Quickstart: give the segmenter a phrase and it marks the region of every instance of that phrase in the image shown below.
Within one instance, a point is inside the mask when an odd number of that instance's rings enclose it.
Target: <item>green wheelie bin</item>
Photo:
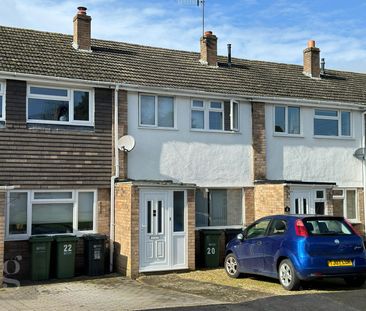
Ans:
[[[205,267],[213,268],[215,267],[219,267],[220,261],[220,249],[219,244],[221,233],[221,231],[217,230],[202,230],[204,250],[204,259]]]
[[[76,244],[78,239],[75,235],[59,235],[55,236],[56,246],[56,277],[60,279],[66,278],[70,278],[74,277],[75,271]]]
[[[107,236],[99,234],[90,234],[84,236],[84,244],[85,260],[86,274],[90,276],[99,276],[105,274],[105,262],[106,242]]]
[[[31,281],[38,281],[45,280],[49,279],[50,266],[51,244],[53,240],[53,237],[47,236],[30,236],[29,241],[31,248]]]

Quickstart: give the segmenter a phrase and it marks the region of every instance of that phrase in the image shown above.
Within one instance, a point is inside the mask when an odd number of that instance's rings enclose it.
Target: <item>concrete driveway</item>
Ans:
[[[222,269],[211,270],[174,274],[142,276],[137,280],[127,279],[117,275],[113,275],[109,277],[92,279],[80,278],[57,283],[51,282],[47,284],[25,285],[18,288],[8,288],[0,289],[0,310],[36,310],[50,310],[54,311],[63,310],[136,310],[147,309],[186,310],[289,310],[293,311],[298,310],[324,310],[329,311],[366,310],[366,288],[358,289],[349,289],[342,281],[334,280],[307,284],[303,290],[296,292],[285,291],[276,280],[257,277],[250,277],[239,279],[231,279],[227,277]]]

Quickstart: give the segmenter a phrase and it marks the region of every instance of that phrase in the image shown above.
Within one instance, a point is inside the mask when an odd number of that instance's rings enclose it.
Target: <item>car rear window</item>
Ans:
[[[309,234],[317,236],[318,235],[352,235],[353,233],[352,231],[345,222],[344,220],[340,219],[323,219],[321,218],[317,219],[311,218],[313,219],[304,219],[303,222]]]

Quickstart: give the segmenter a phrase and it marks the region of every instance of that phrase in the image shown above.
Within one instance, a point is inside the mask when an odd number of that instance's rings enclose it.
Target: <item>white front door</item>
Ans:
[[[187,268],[186,251],[187,238],[186,219],[186,199],[185,191],[177,191],[171,190],[167,191],[151,190],[142,190],[140,192],[140,248],[140,272],[157,271],[176,269]]]
[[[315,214],[314,204],[313,203],[312,196],[312,192],[310,191],[305,191],[294,190],[291,194],[291,213],[294,214]]]

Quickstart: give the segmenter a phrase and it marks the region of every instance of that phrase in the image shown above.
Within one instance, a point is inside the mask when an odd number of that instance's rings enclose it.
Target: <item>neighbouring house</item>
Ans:
[[[277,213],[291,213],[344,215],[363,233],[365,224],[364,202],[365,162],[353,156],[356,150],[364,147],[366,99],[366,74],[329,70],[320,65],[320,51],[311,40],[304,52],[304,66],[245,60],[217,55],[218,38],[211,32],[206,32],[200,41],[200,53],[172,50],[91,38],[91,19],[81,6],[74,18],[74,35],[68,35],[0,26],[0,155],[1,159],[0,184],[0,272],[3,261],[22,255],[21,277],[27,278],[29,274],[29,236],[36,234],[74,233],[79,236],[92,232],[104,233],[110,237],[115,270],[132,277],[144,272],[186,269],[195,269],[203,251],[198,233],[200,229],[237,229],[265,215]],[[118,150],[118,139],[127,134],[135,137],[136,147],[129,153]],[[77,269],[82,270],[83,245],[79,242]]]

